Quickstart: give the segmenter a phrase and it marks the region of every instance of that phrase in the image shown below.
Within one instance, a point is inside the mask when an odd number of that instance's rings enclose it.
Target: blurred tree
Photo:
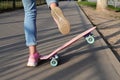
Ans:
[[[108,0],[97,0],[97,4],[96,9],[100,11],[107,11],[108,4]]]
[[[86,0],[78,0],[78,2],[83,1],[88,1]]]

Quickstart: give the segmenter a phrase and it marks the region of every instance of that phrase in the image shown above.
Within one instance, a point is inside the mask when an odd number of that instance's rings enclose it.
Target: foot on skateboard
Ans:
[[[38,58],[40,57],[39,53],[34,53],[34,54],[29,56],[27,66],[29,67],[33,67],[37,66],[38,63],[40,59]]]
[[[59,7],[56,7],[51,10],[51,14],[58,26],[60,32],[65,35],[66,33],[67,35],[70,31],[70,25],[69,21],[65,18],[62,11]]]

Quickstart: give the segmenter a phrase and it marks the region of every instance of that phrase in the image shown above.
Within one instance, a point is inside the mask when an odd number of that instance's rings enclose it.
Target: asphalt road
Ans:
[[[120,78],[120,64],[112,52],[108,47],[96,30],[93,31],[96,40],[94,44],[91,45],[86,42],[84,38],[82,38],[72,45],[63,50],[59,52],[60,58],[60,64],[56,67],[54,67],[50,66],[49,61],[45,61],[45,62],[41,61],[38,66],[34,68],[30,68],[26,67],[27,60],[28,56],[28,49],[25,45],[24,35],[23,24],[24,14],[23,10],[16,10],[18,11],[9,12],[1,14],[0,15],[0,80],[119,80]],[[66,35],[61,35],[57,28],[57,26],[53,20],[50,14],[50,10],[48,9],[47,5],[38,6],[37,24],[38,34],[38,45],[37,47],[41,55],[42,54],[48,54],[58,47],[62,45],[66,42],[68,41],[82,32],[92,27],[92,25],[83,12],[78,6],[75,2],[67,2],[63,1],[65,2],[60,2],[60,6],[62,9],[67,19],[70,21],[71,25],[71,30],[70,34]]]

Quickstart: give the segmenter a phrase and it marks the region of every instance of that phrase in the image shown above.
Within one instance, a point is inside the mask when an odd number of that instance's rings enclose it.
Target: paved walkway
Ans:
[[[56,67],[51,67],[48,62],[43,62],[39,63],[38,67],[34,68],[30,68],[26,67],[27,60],[28,56],[28,50],[25,44],[23,28],[23,24],[24,14],[23,10],[17,10],[17,11],[1,14],[0,15],[0,80],[119,80],[120,78],[120,64],[114,55],[103,40],[96,30],[92,31],[95,36],[96,41],[94,44],[90,45],[86,43],[85,39],[82,38],[78,41],[72,45],[60,52],[59,54],[61,57],[60,65]],[[61,35],[57,28],[57,27],[52,18],[50,14],[50,10],[48,9],[47,5],[38,6],[37,24],[38,32],[38,49],[41,54],[47,54],[51,52],[55,49],[82,32],[91,27],[93,26],[75,2],[60,2],[60,6],[63,10],[65,15],[70,22],[71,24],[71,32],[69,35],[65,35],[65,36]]]

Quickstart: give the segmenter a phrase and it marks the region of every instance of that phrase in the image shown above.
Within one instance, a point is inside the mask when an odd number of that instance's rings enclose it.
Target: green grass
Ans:
[[[9,10],[13,9],[13,2],[11,1],[1,1],[0,4],[0,11]],[[21,1],[17,1],[15,4],[15,8],[21,8],[22,6],[22,2]]]
[[[94,2],[82,1],[77,3],[80,5],[82,5],[91,7],[95,9],[96,7],[96,3]],[[110,5],[108,5],[108,9],[116,11],[118,11],[119,13],[120,9],[119,7],[117,7],[115,8],[114,6]]]
[[[2,12],[6,11],[4,12],[13,10],[23,8],[22,1],[23,0],[16,0],[15,3],[15,8],[13,5],[13,1],[5,0],[7,1],[2,0],[1,2],[0,0],[0,12]],[[45,0],[36,0],[36,5],[40,5],[45,4]]]
[[[115,8],[114,6],[110,5],[108,5],[108,9],[120,12],[120,8],[118,7]]]
[[[89,7],[96,8],[96,3],[94,2],[82,1],[77,3],[80,5],[89,6]]]

